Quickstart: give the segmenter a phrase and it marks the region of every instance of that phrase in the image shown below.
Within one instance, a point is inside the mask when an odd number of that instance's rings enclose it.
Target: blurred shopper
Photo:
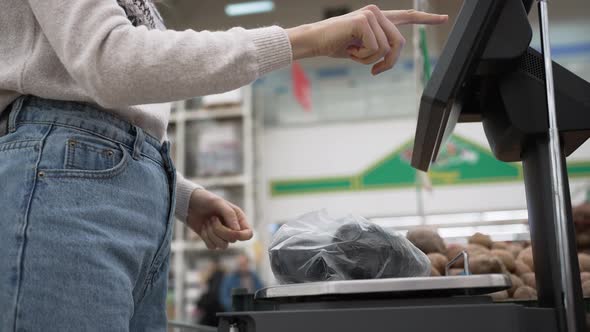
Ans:
[[[218,319],[215,315],[219,312],[223,312],[224,309],[220,301],[221,295],[220,291],[222,282],[224,278],[224,272],[218,258],[214,258],[209,267],[207,272],[206,291],[197,302],[197,307],[200,314],[199,324],[203,325],[214,326],[218,326]]]
[[[220,293],[222,305],[226,311],[232,311],[232,290],[236,288],[241,288],[246,289],[250,292],[253,292],[264,287],[257,273],[251,269],[250,261],[247,255],[243,254],[237,258],[237,267],[235,271],[225,276],[225,277],[222,283]]]
[[[383,11],[373,5],[346,15],[289,29],[274,26],[251,30],[237,28],[223,32],[167,31],[152,0],[0,0],[0,209],[0,331],[65,331],[80,330],[103,331],[164,331],[166,327],[166,298],[172,229],[174,214],[200,235],[210,249],[225,248],[232,242],[251,239],[253,233],[241,209],[184,178],[174,170],[166,135],[170,112],[169,107],[148,104],[162,103],[231,90],[250,83],[267,73],[290,65],[293,60],[315,56],[346,57],[365,64],[374,64],[371,71],[376,74],[394,67],[405,41],[395,25],[416,23],[439,24],[447,20],[446,16],[410,11]]]

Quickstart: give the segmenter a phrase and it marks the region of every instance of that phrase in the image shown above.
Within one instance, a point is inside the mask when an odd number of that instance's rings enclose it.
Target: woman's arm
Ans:
[[[72,77],[85,88],[90,97],[104,107],[114,107],[165,102],[225,91],[240,87],[273,70],[290,64],[293,59],[317,56],[346,57],[364,64],[373,64],[372,73],[377,74],[394,67],[405,41],[396,24],[438,24],[446,22],[448,16],[430,14],[411,10],[383,11],[371,5],[346,15],[286,30],[276,27],[248,30],[237,27],[226,32],[162,31],[133,26],[115,0],[27,0],[49,42]],[[252,238],[252,232],[243,212],[236,206],[205,190],[196,190],[197,186],[178,175],[176,213],[182,220],[186,216],[187,224],[201,236],[209,248],[227,248],[228,243]]]
[[[121,107],[131,105],[166,102],[226,91],[246,85],[267,72],[289,65],[293,59],[287,32],[278,26],[252,30],[237,28],[224,32],[195,31],[149,30],[145,27],[133,27],[115,0],[28,0],[37,20],[56,53],[70,74],[87,92],[91,98],[104,107]]]
[[[394,67],[405,41],[395,24],[439,24],[447,21],[446,15],[437,15],[413,11],[383,11],[372,5],[343,16],[286,30],[276,26],[252,30],[237,28],[224,32],[195,31],[149,30],[145,27],[133,27],[115,0],[28,0],[37,20],[56,53],[70,74],[87,92],[91,98],[104,107],[121,107],[131,105],[166,102],[231,90],[247,84],[268,72],[289,65],[293,59],[315,56],[347,57],[364,64],[373,64],[372,73],[377,74]]]
[[[186,222],[189,211],[190,198],[193,192],[197,190],[203,190],[203,187],[185,178],[181,173],[177,171],[176,174],[176,194],[175,217],[181,221]]]

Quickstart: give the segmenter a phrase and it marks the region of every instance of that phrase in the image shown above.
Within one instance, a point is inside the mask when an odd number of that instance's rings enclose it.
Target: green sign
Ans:
[[[301,179],[283,179],[271,181],[271,190],[272,196],[294,195],[316,193],[359,191],[384,189],[407,188],[416,186],[416,170],[410,166],[413,142],[409,141],[359,174],[340,177],[324,177]],[[522,181],[522,168],[520,163],[506,163],[498,161],[493,155],[490,150],[457,135],[453,135],[439,154],[437,161],[430,169],[428,175],[433,186],[490,183],[499,182]],[[568,163],[568,170],[571,177],[590,176],[590,162]]]

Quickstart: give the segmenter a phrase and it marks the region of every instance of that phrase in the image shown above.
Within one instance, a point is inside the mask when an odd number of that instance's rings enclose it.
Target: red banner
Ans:
[[[294,62],[292,67],[293,92],[296,99],[304,109],[306,111],[311,111],[312,107],[311,98],[311,85],[309,80],[304,70],[298,62]]]

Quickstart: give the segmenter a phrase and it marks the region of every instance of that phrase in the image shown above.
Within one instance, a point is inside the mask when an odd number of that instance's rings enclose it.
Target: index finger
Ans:
[[[237,241],[245,241],[250,240],[253,236],[253,231],[249,228],[240,230],[240,231],[233,230],[223,225],[218,218],[213,218],[212,226],[214,231],[216,235],[225,240],[229,242],[234,243]]]
[[[241,230],[237,232],[237,239],[240,241],[246,241],[250,240],[253,236],[253,231],[247,220],[247,218],[244,212],[238,207],[232,204],[237,215],[239,224],[240,224]]]
[[[247,241],[252,239],[253,237],[253,233],[252,229],[246,229],[244,230],[238,231],[236,232],[238,241]]]
[[[212,223],[211,225],[213,229],[217,236],[224,240],[229,242],[234,243],[236,242],[238,238],[237,231],[231,229],[223,225],[219,219],[220,218],[214,217],[212,219]]]
[[[240,227],[240,230],[246,230],[251,228],[247,220],[247,218],[245,214],[241,208],[232,203],[230,203],[231,206],[234,210],[238,219],[238,223]]]
[[[388,19],[394,24],[398,25],[411,24],[427,24],[431,25],[440,24],[444,23],[448,21],[448,15],[443,15],[428,13],[420,11],[412,10],[385,10],[381,12],[383,12],[384,16]]]
[[[236,214],[235,210],[228,201],[220,200],[215,203],[216,204],[217,212],[222,219],[222,223],[226,226],[236,231],[240,230],[240,226],[238,221],[238,217]]]

